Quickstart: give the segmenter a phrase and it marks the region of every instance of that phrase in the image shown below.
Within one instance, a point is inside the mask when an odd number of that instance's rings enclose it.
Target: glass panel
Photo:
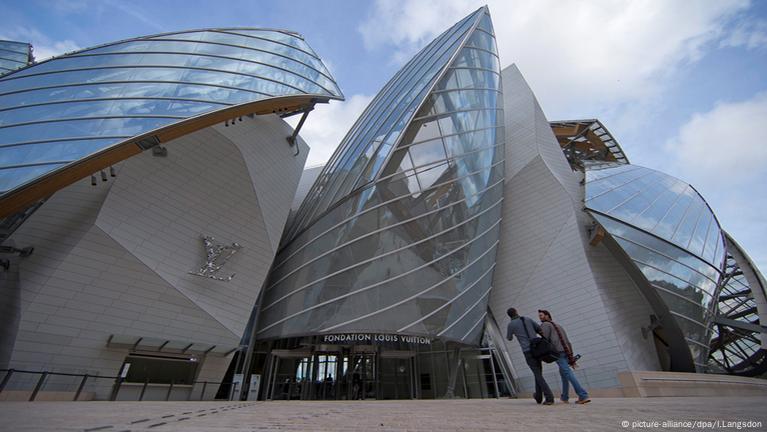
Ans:
[[[0,168],[14,165],[38,163],[53,161],[74,161],[103,149],[120,140],[118,139],[97,139],[91,140],[60,141],[58,142],[24,145],[4,148],[0,148]]]
[[[43,127],[32,125],[18,126],[0,129],[0,142],[7,144],[22,142],[74,137],[97,136],[133,136],[165,125],[175,120],[164,118],[120,118],[116,119],[101,119],[50,123]]]
[[[159,100],[110,100],[107,101],[78,102],[30,107],[4,112],[0,120],[0,126],[26,122],[40,122],[46,120],[104,116],[129,116],[133,115],[174,116],[187,116],[199,114],[224,107],[223,105],[198,102]]]
[[[586,201],[587,207],[609,215],[655,235],[693,253],[721,270],[721,262],[717,260],[715,249],[707,247],[708,240],[714,238],[719,231],[718,225],[712,233],[709,229],[714,216],[700,195],[690,186],[665,174],[645,168],[617,163],[587,163],[586,182]]]
[[[0,192],[4,192],[10,190],[34,179],[46,173],[54,170],[64,165],[62,164],[51,164],[47,165],[35,166],[15,168],[0,169]]]
[[[447,158],[443,144],[441,139],[432,141],[423,144],[410,147],[410,153],[414,166],[418,167],[433,162],[443,160]]]

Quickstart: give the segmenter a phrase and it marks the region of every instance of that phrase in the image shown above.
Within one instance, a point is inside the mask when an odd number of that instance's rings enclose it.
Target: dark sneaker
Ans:
[[[535,392],[533,396],[537,404],[541,404],[543,400],[543,398],[540,394],[536,393]]]
[[[552,400],[547,400],[542,403],[544,405],[553,405],[554,403],[554,401]]]
[[[580,400],[576,401],[576,404],[586,404],[592,401],[588,398],[584,398],[586,399],[578,399]]]

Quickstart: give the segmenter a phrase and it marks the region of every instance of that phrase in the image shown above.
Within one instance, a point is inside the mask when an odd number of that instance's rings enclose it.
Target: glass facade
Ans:
[[[469,31],[475,27],[478,14],[472,14],[456,24],[434,40],[403,67],[384,87],[373,100],[347,134],[315,183],[297,214],[296,221],[288,232],[288,239],[315,222],[317,218],[339,201],[346,198],[352,190],[367,184],[376,177],[392,151],[394,145],[403,139],[403,135],[417,110],[454,55],[469,37]],[[499,69],[491,23],[489,18],[485,26],[489,31],[480,30],[468,44],[478,48],[473,52],[464,52],[464,58],[453,65],[455,77],[453,82],[446,89],[454,89],[462,85],[458,80],[471,81],[477,84],[475,88],[498,89]],[[453,93],[454,98],[460,94]]]
[[[723,269],[725,250],[724,240],[718,221],[705,201],[692,186],[661,172],[635,165],[615,163],[586,162],[586,182],[585,203],[588,208],[611,217],[653,235],[685,250],[704,261],[719,271]]]
[[[376,345],[367,344],[337,345],[323,343],[316,335],[307,337],[282,339],[271,345],[261,344],[255,348],[256,372],[264,378],[261,388],[261,399],[270,400],[361,400],[468,398],[509,397],[513,391],[500,372],[496,355],[487,347],[472,347],[438,341],[421,345],[392,342]]]
[[[1,40],[0,40],[0,76],[28,65],[33,62],[32,47],[29,43]]]
[[[343,99],[342,94],[326,67],[300,35],[284,31],[238,28],[189,31],[142,37],[108,44],[71,53],[12,72],[0,78],[0,196],[28,182],[135,137],[180,121],[204,115],[238,105],[281,96],[310,95],[330,99]]]
[[[503,193],[504,161],[500,73],[492,25],[486,8],[482,8],[446,31],[414,57],[382,90],[341,144],[310,192],[284,239],[263,292],[257,335],[261,340],[311,334],[368,331],[420,335],[471,344],[480,342],[495,261]]]
[[[704,369],[708,353],[711,328],[716,314],[725,251],[724,238],[715,217],[702,197],[689,185],[663,173],[634,165],[615,163],[592,163],[586,162],[586,179],[585,204],[600,225],[612,236],[664,302],[687,342],[697,368]]]

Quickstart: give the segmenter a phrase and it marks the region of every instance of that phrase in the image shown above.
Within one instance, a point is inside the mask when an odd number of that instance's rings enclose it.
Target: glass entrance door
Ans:
[[[408,355],[409,356],[386,357],[382,356],[380,360],[380,394],[382,399],[402,399],[415,398],[414,388],[414,376],[413,372],[414,366],[414,356]]]
[[[338,369],[339,366],[338,361],[339,356],[335,353],[319,353],[314,355],[316,374],[313,381],[313,387],[310,399],[321,400],[336,400]]]
[[[350,360],[347,371],[347,377],[349,378],[348,395],[348,399],[354,400],[361,399],[376,399],[376,353],[354,353],[350,355]]]

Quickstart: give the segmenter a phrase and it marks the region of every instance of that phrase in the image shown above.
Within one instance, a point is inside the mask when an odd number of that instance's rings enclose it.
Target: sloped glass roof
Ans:
[[[318,178],[298,212],[287,238],[292,237],[353,190],[372,181],[378,174],[421,104],[428,93],[461,46],[469,31],[483,12],[479,10],[457,23],[440,35],[417,54],[388,82],[366,109],[344,138]],[[494,49],[495,39],[489,35],[485,39],[477,35],[475,43],[487,50]]]
[[[321,60],[300,35],[286,31],[249,28],[229,28],[184,31],[129,39],[71,53],[12,72],[0,78],[0,198],[34,180],[65,169],[83,159],[160,128],[243,104],[280,97],[311,96],[318,100],[343,99],[343,95]]]
[[[337,173],[339,201],[315,219],[278,253],[265,286],[259,316],[258,338],[286,337],[311,333],[371,331],[420,335],[476,344],[483,332],[500,228],[505,153],[500,69],[491,20],[487,8],[482,8],[438,39],[455,48],[450,51],[420,54],[396,76],[400,76],[423,55],[438,65],[447,57],[445,65],[422,77],[417,85],[406,80],[386,85],[401,85],[405,94],[390,94],[392,98],[404,101],[413,114],[402,113],[396,104],[379,107],[381,112],[362,114],[365,121],[375,123],[391,117],[391,126],[378,131],[383,140],[356,142],[367,149],[350,161],[352,169]],[[374,127],[359,121],[351,132]],[[346,149],[353,155],[359,150],[345,141]],[[386,86],[378,97],[389,94]],[[314,199],[332,199],[328,194]]]
[[[721,271],[723,267],[725,252],[724,238],[717,219],[703,198],[693,187],[682,181],[661,172],[640,166],[613,162],[585,162],[586,176],[585,204],[587,208],[612,217],[643,231],[647,232],[687,251]]]
[[[4,40],[0,40],[0,76],[25,66],[32,62],[32,56],[31,52],[32,48],[29,43]]]

